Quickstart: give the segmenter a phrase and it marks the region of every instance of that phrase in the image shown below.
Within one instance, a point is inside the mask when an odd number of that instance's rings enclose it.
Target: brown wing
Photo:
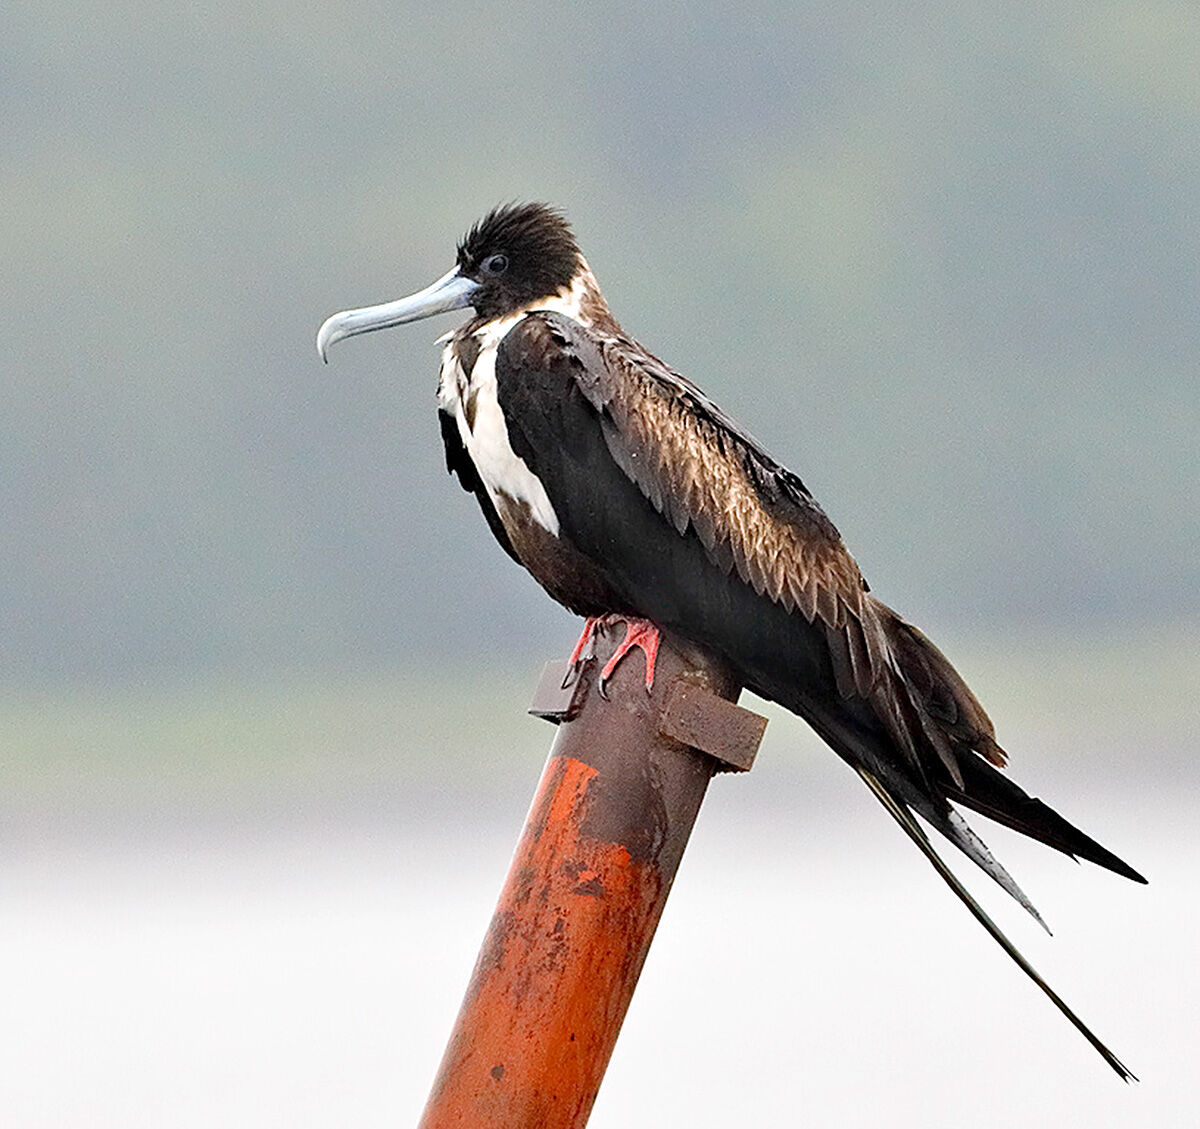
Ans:
[[[836,529],[798,477],[779,464],[687,380],[622,335],[589,333],[564,318],[543,314],[556,336],[578,356],[577,383],[597,412],[610,455],[664,518],[681,534],[693,528],[713,565],[737,575],[760,595],[824,628],[840,694],[869,701],[913,766],[926,776],[923,752],[931,747],[961,788],[958,757],[973,750],[997,765],[1004,759],[985,711],[943,655],[919,632],[873,596]]]

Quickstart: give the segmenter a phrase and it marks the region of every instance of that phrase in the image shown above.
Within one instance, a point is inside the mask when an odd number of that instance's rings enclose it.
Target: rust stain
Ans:
[[[552,758],[547,764],[535,795],[525,827],[523,838],[532,837],[536,839],[544,832],[549,811],[565,766],[563,758]]]
[[[597,877],[593,877],[577,884],[571,891],[578,895],[602,898],[606,896],[606,890],[601,880]]]
[[[692,738],[726,757],[743,720],[723,710],[724,720],[708,718],[707,698],[685,687],[679,725],[662,728],[667,695],[677,678],[696,680],[723,699],[736,700],[739,687],[718,659],[666,637],[659,655],[655,692],[647,697],[639,668],[618,668],[607,698],[585,692],[594,672],[588,667],[577,684],[579,711],[572,721],[562,711],[561,690],[549,696],[548,715],[561,722],[490,930],[421,1122],[423,1129],[579,1129],[587,1120],[715,762],[688,742]],[[616,639],[603,639],[595,657],[600,664],[611,655]]]
[[[633,851],[625,842],[595,834],[606,821],[594,819],[598,805],[633,802],[644,809],[662,806],[649,784],[632,797],[597,793],[597,770],[574,758],[558,757],[548,765],[456,1027],[422,1123],[423,1127],[527,1125],[558,1129],[580,1125],[594,1099],[662,909],[666,886],[644,841],[635,842]],[[621,821],[607,820],[615,830]]]
[[[478,993],[480,987],[486,978],[498,970],[502,970],[510,932],[514,925],[514,914],[509,910],[498,907],[491,921],[473,971],[466,995],[466,1003],[472,1001]]]
[[[578,895],[597,897],[605,897],[605,890],[602,880],[596,871],[581,864],[575,860],[569,860],[563,864],[562,873],[574,884],[571,888],[571,892]]]
[[[655,863],[667,837],[669,820],[659,772],[653,762],[647,761],[638,776],[618,781],[605,778],[596,782],[594,799],[584,814],[580,830],[587,837],[622,845],[631,857],[641,862]]]

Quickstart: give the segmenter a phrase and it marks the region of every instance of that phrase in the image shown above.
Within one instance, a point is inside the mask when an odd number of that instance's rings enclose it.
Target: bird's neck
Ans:
[[[573,319],[581,324],[604,332],[620,334],[621,329],[609,308],[588,263],[581,256],[578,269],[568,288],[535,304],[532,308],[553,310]]]
[[[622,335],[621,327],[612,314],[586,261],[580,258],[579,266],[570,284],[555,293],[536,299],[509,313],[487,318],[477,317],[466,323],[441,340],[475,338],[484,346],[503,337],[516,323],[529,314],[540,311],[551,311],[569,318],[584,326],[606,334],[618,336]]]

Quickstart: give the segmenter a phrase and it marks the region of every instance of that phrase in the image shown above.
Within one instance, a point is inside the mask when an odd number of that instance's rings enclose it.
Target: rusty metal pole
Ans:
[[[561,724],[420,1125],[422,1129],[577,1129],[586,1123],[707,786],[714,771],[749,769],[766,721],[734,704],[741,689],[718,660],[663,637],[653,693],[647,693],[637,652],[622,661],[607,687],[607,699],[593,688],[596,672],[616,645],[611,631],[598,639],[595,658],[571,690],[560,691],[564,666],[549,666],[530,712]]]

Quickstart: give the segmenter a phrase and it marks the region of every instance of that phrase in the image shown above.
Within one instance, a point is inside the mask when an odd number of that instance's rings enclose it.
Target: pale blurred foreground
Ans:
[[[484,686],[479,677],[446,709],[416,675],[328,686],[126,691],[70,700],[32,694],[9,697],[0,718],[16,752],[4,761],[2,824],[0,1111],[7,1127],[415,1126],[553,731],[521,714],[535,674],[529,669]],[[1019,779],[1151,878],[1143,889],[976,822],[1056,930],[1052,940],[972,874],[966,876],[1034,963],[1143,1080],[1124,1087],[985,936],[837,760],[789,718],[773,714],[758,766],[749,777],[714,782],[591,1122],[595,1126],[1178,1126],[1194,1124],[1200,1003],[1196,736],[1196,657],[1159,639],[1115,647],[1023,651],[1020,661],[981,655],[961,664],[993,711]]]

